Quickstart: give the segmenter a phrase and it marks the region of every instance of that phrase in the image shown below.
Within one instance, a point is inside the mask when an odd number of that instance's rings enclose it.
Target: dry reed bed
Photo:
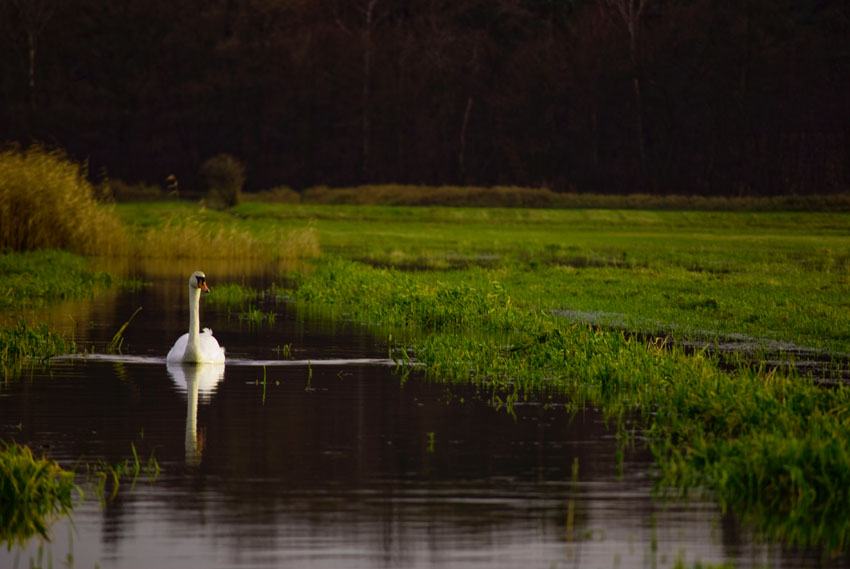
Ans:
[[[125,231],[111,207],[96,202],[94,188],[85,177],[85,168],[69,160],[62,152],[35,147],[25,151],[13,147],[0,153],[0,251],[11,250],[19,251],[46,248],[64,249],[86,255],[113,255],[127,253],[127,243]]]

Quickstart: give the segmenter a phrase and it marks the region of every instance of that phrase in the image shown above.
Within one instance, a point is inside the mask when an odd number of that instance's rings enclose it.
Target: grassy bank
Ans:
[[[292,293],[296,301],[337,307],[350,318],[411,330],[413,352],[432,377],[450,381],[475,381],[489,386],[497,403],[508,405],[522,398],[538,399],[551,392],[566,395],[575,411],[589,405],[602,409],[620,434],[622,444],[632,444],[629,434],[636,429],[646,434],[659,468],[659,488],[677,493],[701,489],[710,491],[721,503],[762,528],[768,536],[801,546],[820,545],[830,550],[844,550],[850,543],[850,388],[823,389],[805,378],[747,366],[731,373],[720,370],[717,361],[702,354],[690,355],[617,332],[602,332],[513,301],[513,288],[498,280],[499,270],[412,273],[373,268],[349,261],[329,260],[304,279]]]
[[[110,287],[114,279],[104,272],[93,270],[85,258],[66,252],[50,250],[42,250],[25,253],[11,253],[0,256],[0,310],[12,315],[23,309],[48,305],[59,300],[89,298]],[[29,324],[19,319],[16,324],[6,328],[0,327],[0,368],[6,372],[14,368],[27,357],[42,358],[61,353],[67,353],[74,350],[74,343],[52,332],[43,324]]]

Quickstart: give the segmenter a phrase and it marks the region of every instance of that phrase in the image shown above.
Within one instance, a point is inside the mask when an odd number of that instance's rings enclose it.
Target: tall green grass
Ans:
[[[82,494],[74,483],[74,473],[64,470],[54,461],[44,458],[35,458],[29,448],[15,444],[2,443],[4,447],[0,451],[0,543],[5,543],[8,548],[24,545],[30,538],[37,535],[49,540],[49,526],[56,518],[69,514],[73,507],[73,495],[75,490]]]
[[[36,147],[25,150],[13,148],[0,152],[0,251],[21,251],[45,248],[58,248],[89,255],[114,255],[126,252],[127,243],[124,229],[110,207],[97,202],[94,188],[86,178],[84,169],[59,151]]]
[[[74,343],[65,339],[49,330],[45,324],[38,324],[31,326],[20,320],[17,326],[9,329],[0,328],[0,369],[6,371],[18,364],[25,358],[36,358],[43,359],[54,355],[68,353],[74,350]]]

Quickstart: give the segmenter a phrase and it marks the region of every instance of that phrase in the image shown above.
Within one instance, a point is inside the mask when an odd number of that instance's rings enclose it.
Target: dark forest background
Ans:
[[[760,195],[839,192],[850,189],[850,2],[844,0],[77,0],[0,0],[0,140],[56,144],[90,165],[90,174],[163,185],[169,173],[191,186],[204,159],[225,151],[246,164],[249,189],[378,183],[546,186],[557,191],[689,193],[711,195]]]

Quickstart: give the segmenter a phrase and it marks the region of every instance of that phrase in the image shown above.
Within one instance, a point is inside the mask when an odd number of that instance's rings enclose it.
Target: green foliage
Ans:
[[[200,166],[199,175],[204,188],[211,202],[215,204],[221,204],[225,207],[232,207],[239,204],[245,179],[245,166],[231,155],[222,153],[208,159]]]
[[[23,251],[44,248],[59,248],[87,255],[115,255],[125,252],[127,244],[124,230],[111,208],[96,201],[93,187],[86,179],[83,168],[71,161],[62,152],[33,147],[27,150],[13,148],[0,152],[0,251]]]
[[[55,518],[69,514],[73,506],[72,496],[75,489],[74,474],[64,470],[54,461],[43,458],[35,458],[29,448],[15,444],[3,443],[3,447],[0,451],[0,543],[5,543],[8,548],[25,544],[31,537],[38,535],[49,540],[48,530],[51,523]]]

